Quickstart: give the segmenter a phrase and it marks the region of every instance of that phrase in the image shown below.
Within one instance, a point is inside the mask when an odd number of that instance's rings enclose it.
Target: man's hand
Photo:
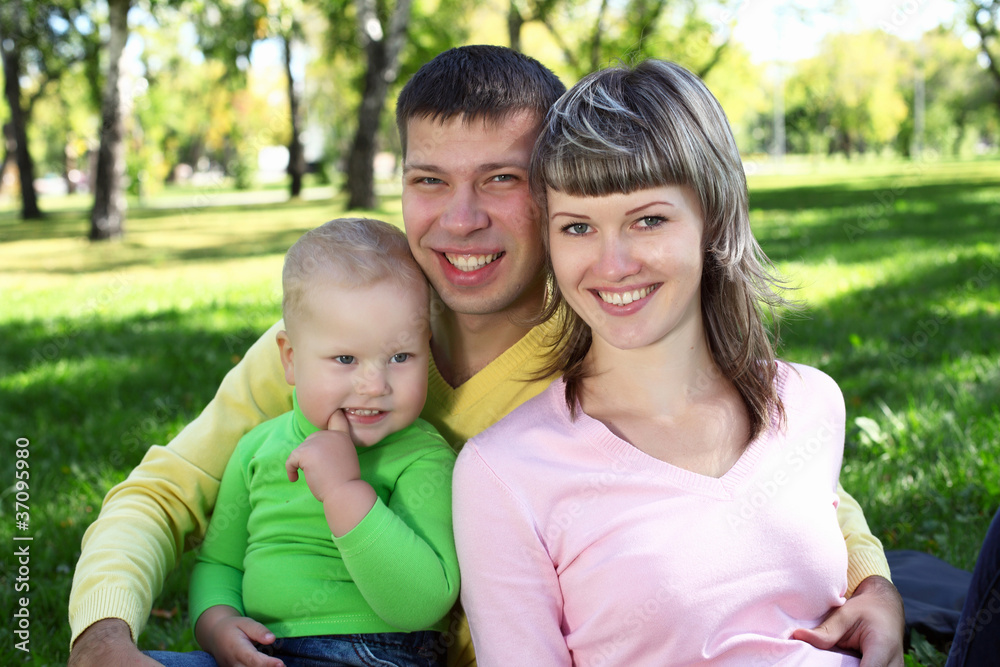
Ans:
[[[132,641],[130,628],[122,619],[108,618],[97,622],[88,627],[77,639],[73,646],[68,662],[68,667],[155,667],[159,665],[156,661],[142,654]]]
[[[195,630],[197,640],[202,647],[214,657],[221,667],[285,667],[281,660],[266,655],[258,651],[254,644],[272,644],[276,637],[262,624],[250,618],[241,616],[234,608],[222,604],[208,608],[198,619]]]
[[[862,655],[861,667],[902,667],[904,663],[903,652],[903,638],[905,623],[902,599],[892,583],[880,576],[870,576],[860,583],[852,596],[840,607],[832,611],[820,625],[813,629],[799,629],[793,632],[792,638],[805,641],[820,649],[838,648],[859,651]]]
[[[341,410],[337,410],[330,418],[327,430],[321,430],[312,434],[290,454],[285,463],[289,481],[296,482],[301,468],[312,495],[323,504],[327,521],[334,536],[340,537],[351,531],[370,512],[378,497],[371,486],[360,478],[360,467],[355,446],[349,435],[349,425]]]

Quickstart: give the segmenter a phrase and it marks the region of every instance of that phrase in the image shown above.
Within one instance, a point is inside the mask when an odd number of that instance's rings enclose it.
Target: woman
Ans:
[[[816,369],[776,361],[761,309],[782,304],[749,225],[746,185],[738,151],[723,111],[701,80],[674,64],[648,60],[635,67],[604,70],[581,80],[550,112],[531,161],[532,188],[543,211],[556,290],[549,316],[565,306],[565,347],[551,370],[563,375],[542,394],[466,444],[454,472],[454,521],[463,582],[462,594],[480,665],[581,665],[760,664],[857,665],[859,659],[790,639],[794,629],[814,627],[847,596],[847,554],[836,516],[836,490],[843,448],[845,408],[837,383]]]

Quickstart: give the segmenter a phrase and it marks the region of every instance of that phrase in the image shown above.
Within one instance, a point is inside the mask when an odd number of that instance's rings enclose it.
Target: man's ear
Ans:
[[[295,386],[293,356],[294,352],[290,338],[285,330],[280,330],[276,336],[276,341],[278,345],[281,361],[284,369],[286,382],[290,385]]]

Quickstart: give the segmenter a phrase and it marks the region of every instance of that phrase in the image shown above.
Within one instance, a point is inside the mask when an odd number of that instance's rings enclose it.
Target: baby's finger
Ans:
[[[299,449],[297,448],[287,457],[285,465],[286,471],[289,481],[294,482],[298,480],[299,460]]]
[[[344,432],[345,433],[349,433],[349,424],[347,419],[342,410],[336,410],[331,416],[327,425],[327,430]]]

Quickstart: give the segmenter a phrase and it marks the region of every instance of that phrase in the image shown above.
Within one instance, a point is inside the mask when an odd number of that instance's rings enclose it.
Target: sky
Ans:
[[[785,0],[738,0],[725,14],[710,15],[711,21],[735,20],[732,38],[746,47],[755,63],[778,61],[793,62],[814,55],[823,37],[827,34],[837,32],[857,32],[880,29],[906,39],[915,39],[924,32],[954,19],[958,3],[953,0],[821,0],[803,0],[796,2]],[[822,12],[821,7],[834,7],[833,12]]]

